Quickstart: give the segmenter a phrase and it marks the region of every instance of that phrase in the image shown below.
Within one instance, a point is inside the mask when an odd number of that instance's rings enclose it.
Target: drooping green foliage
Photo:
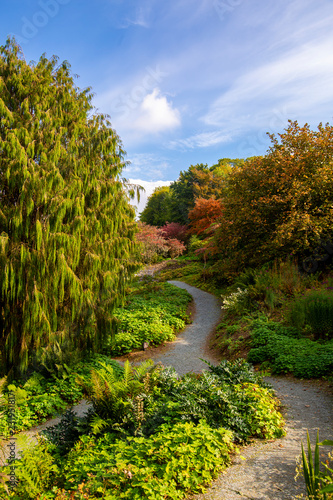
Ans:
[[[48,60],[43,54],[38,63],[27,63],[15,42],[10,40],[0,50],[0,329],[1,371],[6,374],[14,367],[22,372],[28,367],[30,352],[67,337],[80,350],[97,348],[112,325],[112,310],[121,303],[125,283],[136,268],[132,258],[135,232],[134,211],[130,205],[120,176],[124,165],[122,145],[106,116],[93,114],[91,89],[81,90],[76,87],[67,61],[59,64],[56,56]]]

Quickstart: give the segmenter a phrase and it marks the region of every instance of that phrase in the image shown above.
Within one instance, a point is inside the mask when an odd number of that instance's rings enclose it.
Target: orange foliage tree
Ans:
[[[227,178],[227,185],[223,200],[223,211],[219,220],[220,226],[215,233],[213,245],[219,249],[220,260],[225,262],[225,266],[237,270],[250,265],[259,265],[277,258],[285,258],[288,254],[307,255],[316,248],[321,241],[333,240],[333,127],[328,124],[324,126],[320,124],[317,131],[311,131],[307,124],[301,127],[295,122],[289,121],[289,127],[277,138],[271,134],[272,145],[265,156],[251,158],[241,166],[234,167]]]
[[[199,236],[203,235],[207,236],[211,234],[209,230],[214,222],[222,215],[222,205],[221,201],[211,198],[212,199],[197,198],[195,201],[195,205],[193,209],[189,212],[190,226],[190,233]]]

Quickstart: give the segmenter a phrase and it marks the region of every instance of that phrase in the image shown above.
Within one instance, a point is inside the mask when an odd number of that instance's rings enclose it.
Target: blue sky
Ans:
[[[290,119],[309,123],[313,129],[321,122],[333,123],[333,0],[93,0],[1,0],[0,44],[4,44],[8,34],[15,35],[23,50],[26,60],[38,60],[43,52],[49,57],[54,54],[71,63],[73,73],[78,74],[77,85],[82,88],[91,86],[95,94],[94,103],[99,111],[110,115],[112,124],[121,138],[131,164],[124,170],[124,176],[137,181],[144,181],[148,194],[159,181],[172,181],[192,164],[202,163],[213,164],[222,157],[241,158],[265,153],[270,144],[266,132],[281,133]]]

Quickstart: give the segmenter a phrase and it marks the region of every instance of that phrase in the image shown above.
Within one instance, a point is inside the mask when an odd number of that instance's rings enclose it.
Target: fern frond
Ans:
[[[101,433],[101,431],[105,429],[109,426],[113,424],[112,423],[110,420],[104,419],[97,415],[92,418],[91,422],[90,426],[91,425],[92,432],[93,434],[97,434]]]
[[[54,459],[49,451],[49,446],[45,439],[39,437],[37,446],[33,444],[28,439],[25,441],[24,448],[21,459],[17,461],[17,471],[16,475],[19,480],[19,488],[25,496],[25,498],[29,498],[33,499],[40,495],[49,491],[52,475],[58,472],[58,468],[54,461]]]
[[[129,361],[127,359],[124,364],[124,374],[123,379],[125,384],[128,385],[133,378],[134,377],[133,370],[133,369]]]
[[[148,371],[150,371],[150,370],[154,364],[153,360],[149,359],[144,361],[138,366],[137,366],[133,369],[135,378],[140,381],[142,380]]]

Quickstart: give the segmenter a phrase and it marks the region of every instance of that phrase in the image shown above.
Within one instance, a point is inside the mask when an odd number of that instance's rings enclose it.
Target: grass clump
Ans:
[[[292,323],[299,328],[307,331],[312,332],[315,340],[323,339],[327,340],[333,338],[333,294],[331,291],[323,290],[318,290],[316,291],[311,291],[304,296],[297,299],[291,307],[289,318]]]

